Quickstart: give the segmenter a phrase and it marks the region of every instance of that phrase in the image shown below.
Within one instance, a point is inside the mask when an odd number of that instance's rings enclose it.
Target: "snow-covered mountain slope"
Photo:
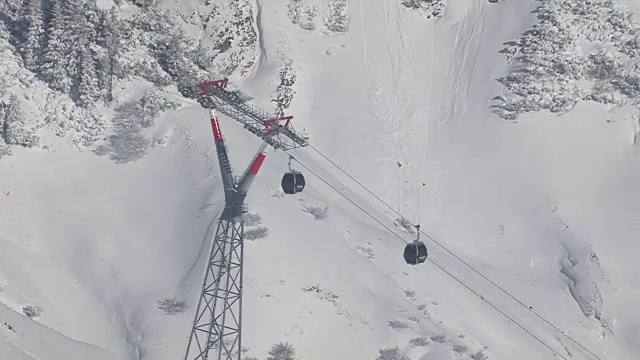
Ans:
[[[294,115],[295,128],[308,132],[313,145],[454,254],[425,238],[432,259],[421,266],[407,267],[401,255],[405,243],[308,172],[305,193],[286,197],[277,189],[288,158],[281,152],[270,153],[247,199],[257,239],[246,241],[243,342],[249,356],[264,358],[273,342],[290,341],[302,359],[374,359],[380,349],[397,346],[409,359],[592,359],[590,354],[568,338],[573,338],[601,359],[634,359],[640,357],[640,318],[635,306],[640,294],[640,284],[635,278],[640,220],[638,145],[634,142],[638,111],[631,98],[616,106],[583,101],[561,116],[541,112],[521,114],[513,124],[492,113],[493,97],[506,91],[497,79],[515,68],[500,51],[539,21],[534,12],[539,0],[447,1],[441,18],[427,18],[429,13],[386,0],[350,0],[343,14],[334,1],[242,0],[234,11],[227,2],[165,1],[160,5],[187,22],[194,9],[206,18],[213,4],[230,13],[250,10],[257,43],[243,31],[232,36],[249,44],[220,61],[241,64],[230,78],[262,108],[274,110],[273,98],[285,98],[285,113]],[[12,148],[13,154],[0,160],[0,359],[175,359],[183,356],[199,292],[204,262],[222,203],[221,185],[206,111],[167,88],[170,98],[182,101],[182,108],[167,112],[148,131],[152,146],[141,160],[120,165],[74,145],[45,128],[38,133],[44,146],[38,149]],[[312,149],[299,149],[293,155],[408,242],[416,236],[395,215]],[[230,118],[222,117],[222,125],[236,173],[241,172],[260,142]],[[207,46],[217,46],[196,16],[186,31]],[[508,295],[464,264],[460,258],[507,291]],[[33,319],[21,314],[28,305],[41,313]],[[295,80],[293,86],[283,86],[282,76]],[[121,93],[138,93],[132,85]]]

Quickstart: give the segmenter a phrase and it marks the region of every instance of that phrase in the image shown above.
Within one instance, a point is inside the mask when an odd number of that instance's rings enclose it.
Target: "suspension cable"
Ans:
[[[495,305],[460,279],[447,270],[442,266],[432,259],[428,257],[429,261],[468,290],[510,321],[516,325],[555,354],[565,360],[567,360],[567,358],[553,349],[550,345],[527,329],[521,324],[501,310]],[[305,169],[355,206],[366,214],[406,244],[410,244],[403,237],[392,230],[390,228],[364,209],[342,192],[319,175],[311,170],[310,168],[287,152],[285,151],[290,157]],[[419,225],[416,227],[419,229]]]
[[[563,335],[572,342],[597,359],[600,360],[602,359],[588,349],[579,342],[552,323],[541,315],[531,307],[527,305],[474,267],[454,253],[441,243],[428,234],[423,229],[418,229],[418,231],[470,269],[521,306],[526,309],[555,330]],[[376,195],[369,189],[329,158],[312,145],[310,143],[309,147],[330,163],[371,195],[381,203],[402,219],[415,227],[415,225],[386,202]],[[296,159],[299,164],[301,162]]]
[[[313,175],[315,176],[352,204],[362,211],[367,215],[374,220],[392,234],[399,238],[399,239],[407,244],[409,243],[400,235],[395,232],[381,221],[374,216],[344,194],[338,189],[325,180],[320,176],[287,152],[291,158]]]
[[[457,277],[452,274],[432,259],[427,259],[432,263],[441,270],[455,280],[464,287],[482,300],[495,310],[512,322],[543,345],[550,350],[556,355],[563,359],[567,360],[567,358],[555,350],[543,340],[531,332],[518,322],[501,310],[495,305],[491,302],[486,299],[480,294],[469,286],[463,282]]]

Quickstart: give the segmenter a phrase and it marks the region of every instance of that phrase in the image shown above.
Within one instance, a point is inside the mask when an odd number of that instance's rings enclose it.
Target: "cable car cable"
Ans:
[[[423,230],[418,230],[432,241],[443,249],[448,253],[473,271],[509,297],[524,308],[526,309],[555,330],[598,360],[602,359],[570,336],[530,307],[503,288],[467,262],[458,256]],[[309,147],[347,176],[371,195],[405,221],[415,226],[414,224],[366,187],[316,148],[309,143]],[[294,159],[303,166],[297,159]]]
[[[436,262],[432,258],[428,258],[432,263],[450,277],[457,281],[461,285],[501,314],[502,315],[515,324],[555,354],[565,360],[567,360],[567,358],[560,354],[544,341],[538,337],[500,309],[495,305],[454,275]],[[376,218],[370,213],[364,209],[339,190],[294,157],[289,154],[289,156],[304,168],[323,182],[332,189],[373,219],[391,233],[407,244],[410,244],[403,237],[395,232]]]
[[[426,233],[424,231],[420,230],[424,235],[442,248],[448,253],[458,260],[471,269],[480,276],[520,305],[524,308],[528,310],[545,323],[554,329],[558,332],[562,334],[571,341],[577,345],[585,351],[597,359],[600,360],[602,359],[588,349],[579,342],[574,339],[569,335],[568,335],[551,322],[547,320],[532,308],[528,306],[504,289],[490,279],[444,246],[437,241],[432,237]]]
[[[388,231],[394,235],[407,244],[409,244],[409,242],[405,240],[402,236],[396,233],[390,228],[379,220],[378,219],[355,202],[342,193],[342,192],[321,177],[316,173],[311,170],[311,169],[289,154],[289,156],[304,168],[323,182],[343,197],[374,220]]]
[[[508,319],[527,333],[550,350],[556,355],[563,359],[567,360],[567,358],[555,350],[543,340],[534,334],[501,310],[496,306],[492,303],[486,299],[480,294],[467,285],[436,262],[433,259],[429,258],[429,261],[437,267],[455,280],[468,290],[485,302],[495,310]]]

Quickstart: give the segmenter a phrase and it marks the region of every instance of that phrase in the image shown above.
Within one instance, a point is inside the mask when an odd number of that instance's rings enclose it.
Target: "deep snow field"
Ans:
[[[270,152],[247,198],[250,213],[259,214],[268,236],[245,242],[243,341],[248,356],[264,359],[272,343],[291,342],[301,359],[375,359],[381,348],[397,347],[411,360],[480,359],[596,359],[571,338],[601,359],[640,359],[640,283],[636,258],[640,250],[640,145],[636,142],[638,110],[632,102],[613,110],[611,105],[582,101],[562,115],[544,111],[521,114],[515,123],[494,115],[491,100],[504,89],[497,80],[510,69],[502,49],[536,23],[534,0],[447,0],[443,18],[429,19],[391,0],[348,0],[349,30],[343,34],[328,34],[319,27],[310,32],[290,23],[286,0],[256,0],[254,5],[260,52],[247,76],[230,75],[233,84],[252,96],[254,105],[273,111],[271,100],[283,59],[290,60],[297,76],[294,99],[286,113],[294,116],[292,126],[308,134],[312,145],[450,251],[424,237],[431,259],[419,266],[407,266],[402,257],[404,242],[307,171],[307,186],[302,194],[284,195],[278,187],[289,158],[282,151]],[[224,201],[207,110],[171,89],[171,96],[184,102],[180,109],[166,113],[149,132],[154,141],[147,155],[136,162],[117,164],[45,129],[39,132],[45,147],[33,149],[14,148],[13,155],[0,158],[0,360],[166,360],[183,358],[199,294],[206,255]],[[408,242],[417,236],[399,224],[399,217],[309,147],[291,154]],[[229,117],[220,118],[235,173],[240,175],[261,142]],[[169,297],[187,304],[183,312],[167,316],[157,303]],[[162,6],[188,13],[196,6],[186,0],[166,0]],[[33,320],[22,313],[26,305],[40,306],[42,314]],[[308,0],[322,12],[327,10],[327,0]],[[627,0],[631,10],[640,11],[640,0]]]

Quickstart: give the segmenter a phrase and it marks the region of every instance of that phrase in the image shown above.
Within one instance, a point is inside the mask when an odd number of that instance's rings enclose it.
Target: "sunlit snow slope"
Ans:
[[[254,97],[253,103],[269,110],[283,60],[291,60],[297,76],[290,109],[296,128],[309,133],[311,144],[458,256],[526,305],[520,304],[435,243],[425,238],[432,261],[410,268],[402,259],[403,242],[308,172],[305,193],[286,197],[277,189],[288,158],[281,152],[270,152],[247,200],[250,212],[259,214],[269,235],[246,243],[243,342],[249,356],[264,358],[272,343],[290,341],[302,359],[375,359],[379,349],[398,346],[410,359],[556,359],[596,359],[565,335],[569,335],[601,359],[640,359],[640,316],[636,306],[640,293],[635,257],[640,250],[640,171],[638,145],[632,143],[627,122],[612,120],[605,106],[582,102],[566,115],[529,114],[510,124],[492,114],[489,105],[501,85],[495,80],[506,72],[503,44],[517,38],[534,23],[535,0],[507,0],[494,4],[484,0],[448,1],[444,18],[429,20],[391,0],[349,0],[349,30],[341,35],[303,30],[289,22],[286,0],[256,0],[255,11],[261,52],[249,76],[234,83]],[[207,111],[186,100],[182,108],[165,116],[154,129],[155,145],[144,159],[123,166],[71,147],[65,139],[43,132],[47,150],[18,150],[0,161],[0,359],[78,359],[169,360],[183,357],[200,289],[203,267],[223,198]],[[300,149],[293,155],[407,241],[416,236],[397,225],[398,217],[311,149]],[[242,171],[261,142],[230,118],[220,118],[236,174]],[[156,302],[168,298],[185,301],[188,308],[177,315],[164,315]],[[34,321],[21,314],[23,306],[38,305],[44,310]],[[192,4],[183,0],[163,4],[188,13]],[[327,1],[314,0],[321,14],[327,11]]]

